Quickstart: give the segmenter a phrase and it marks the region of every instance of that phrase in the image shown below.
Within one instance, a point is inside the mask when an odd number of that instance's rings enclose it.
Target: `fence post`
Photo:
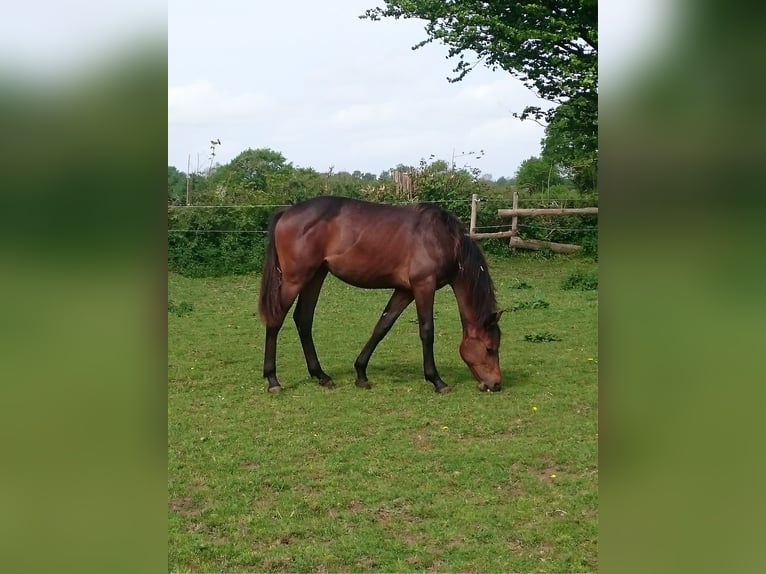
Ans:
[[[509,246],[514,250],[514,237],[518,237],[518,216],[513,216],[511,224],[511,236],[509,240]],[[513,196],[513,210],[518,209],[518,192],[514,191]]]
[[[186,206],[190,205],[190,189],[191,183],[190,160],[190,155],[189,153],[187,163],[186,184],[187,182],[186,191]]]
[[[479,202],[478,195],[474,193],[472,195],[471,210],[469,231],[469,235],[473,235],[476,230],[477,212],[478,200]]]

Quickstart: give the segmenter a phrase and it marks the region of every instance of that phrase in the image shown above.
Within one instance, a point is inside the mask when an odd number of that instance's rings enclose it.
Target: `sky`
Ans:
[[[446,59],[448,48],[436,42],[413,52],[410,47],[426,38],[422,22],[410,20],[373,22],[357,18],[364,10],[380,4],[380,0],[293,0],[286,2],[223,0],[214,3],[195,0],[108,2],[98,0],[10,2],[0,22],[0,68],[60,77],[126,40],[167,27],[168,67],[168,163],[186,172],[189,156],[194,168],[209,164],[209,140],[221,139],[215,160],[224,164],[247,148],[268,147],[282,153],[294,165],[325,171],[329,169],[378,173],[400,164],[414,165],[430,156],[474,167],[495,178],[512,176],[522,161],[540,153],[543,128],[532,121],[520,122],[511,115],[529,105],[546,105],[507,72],[478,66],[460,83],[447,82],[457,61]],[[670,0],[622,0],[599,4],[600,63],[600,96],[627,84],[642,61],[648,61],[662,49],[674,21]],[[481,159],[463,154],[485,150]]]
[[[208,165],[211,140],[221,139],[214,161],[224,164],[247,148],[270,148],[283,154],[292,165],[324,170],[379,173],[400,164],[413,165],[431,157],[477,168],[495,178],[512,176],[522,161],[540,153],[544,129],[532,121],[521,122],[511,115],[529,105],[548,105],[504,70],[492,71],[480,64],[460,83],[448,83],[458,59],[447,59],[448,47],[435,43],[414,51],[410,48],[426,37],[423,21],[406,20],[374,22],[357,18],[366,9],[383,4],[377,0],[294,0],[287,2],[225,0],[213,3],[184,0],[171,0],[168,5],[168,163],[185,172],[191,155],[191,170]],[[466,155],[484,150],[484,156]]]

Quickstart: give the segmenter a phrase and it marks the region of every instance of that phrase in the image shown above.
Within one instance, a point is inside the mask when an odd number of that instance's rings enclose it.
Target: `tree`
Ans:
[[[516,186],[528,189],[531,193],[543,192],[547,190],[552,186],[561,184],[565,181],[555,164],[537,157],[531,157],[521,163],[516,173],[514,181]]]
[[[186,190],[187,189],[186,174],[180,171],[173,166],[168,166],[168,203],[172,205],[181,205],[186,203]]]
[[[582,161],[582,154],[565,153],[574,147],[593,158],[597,157],[598,108],[597,71],[598,34],[597,29],[597,0],[539,0],[527,3],[493,0],[455,0],[448,2],[429,0],[385,0],[385,7],[370,8],[360,17],[376,21],[382,18],[424,19],[427,38],[412,47],[417,49],[438,39],[449,47],[449,57],[457,56],[459,60],[449,81],[461,81],[469,71],[482,62],[492,69],[502,69],[519,78],[541,98],[559,106],[544,111],[540,106],[528,106],[514,116],[524,119],[544,120],[549,126],[555,123],[554,131],[560,160],[565,165]]]
[[[597,189],[598,152],[597,139],[591,132],[590,126],[581,125],[583,121],[588,121],[585,115],[580,114],[576,105],[565,103],[557,108],[552,120],[546,127],[542,153],[543,158],[550,163],[561,165],[564,169],[565,174],[574,184],[577,188],[583,191],[591,191]],[[597,125],[593,125],[592,129],[597,131]],[[595,122],[596,118],[589,120]]]
[[[292,164],[288,163],[282,153],[266,148],[260,149],[247,149],[234,158],[229,164],[216,169],[211,179],[214,184],[223,184],[227,187],[243,189],[249,191],[266,191],[271,177],[278,173],[293,170]]]

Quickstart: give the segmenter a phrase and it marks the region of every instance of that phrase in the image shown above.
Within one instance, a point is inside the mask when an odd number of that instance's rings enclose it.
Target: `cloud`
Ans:
[[[179,124],[191,126],[203,126],[207,125],[222,126],[237,124],[249,123],[268,116],[273,110],[275,106],[272,98],[261,94],[246,92],[236,94],[223,90],[218,89],[208,82],[203,81],[169,88],[168,93],[168,120],[170,124]]]
[[[372,89],[349,82],[331,95],[352,94],[356,97],[337,99],[320,97],[298,103],[282,102],[282,107],[291,113],[282,114],[276,123],[263,123],[252,135],[262,137],[298,165],[311,165],[321,170],[332,164],[338,169],[378,172],[401,163],[414,165],[433,154],[439,159],[451,160],[454,153],[457,165],[470,164],[497,175],[511,175],[520,162],[538,152],[543,132],[540,126],[530,121],[521,122],[511,115],[530,103],[530,92],[521,84],[510,77],[491,78],[476,84],[436,85],[432,88],[405,90]],[[482,150],[486,152],[482,159],[460,154]]]
[[[462,90],[457,99],[460,105],[472,110],[483,117],[501,117],[506,114],[519,113],[528,105],[535,105],[545,109],[553,107],[552,103],[538,98],[518,80],[509,75],[493,81],[467,86]]]
[[[330,124],[332,128],[342,130],[352,130],[356,131],[390,126],[393,122],[400,121],[405,108],[399,101],[383,101],[372,103],[351,105],[338,110],[331,115]]]

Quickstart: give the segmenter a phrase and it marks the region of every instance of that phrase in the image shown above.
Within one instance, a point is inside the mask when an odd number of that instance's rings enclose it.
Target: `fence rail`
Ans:
[[[510,238],[509,245],[512,249],[517,248],[537,250],[546,248],[558,253],[572,253],[582,250],[582,246],[532,239],[522,239],[519,234],[518,218],[524,216],[530,217],[547,216],[590,215],[598,215],[598,207],[570,208],[518,208],[519,201],[518,192],[513,193],[513,207],[509,209],[497,209],[497,217],[508,217],[512,218],[510,230],[495,232],[477,232],[477,219],[479,198],[477,194],[473,194],[472,198],[469,235],[476,239]]]
[[[539,216],[545,215],[549,216],[598,214],[598,207],[586,207],[584,208],[532,208],[510,209],[498,209],[497,213],[499,217]]]

